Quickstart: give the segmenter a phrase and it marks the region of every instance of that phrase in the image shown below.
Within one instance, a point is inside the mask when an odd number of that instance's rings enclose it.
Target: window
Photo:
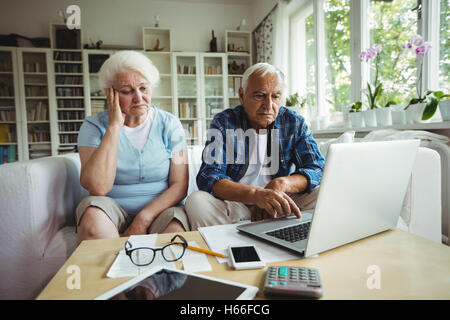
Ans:
[[[350,0],[326,0],[324,3],[325,27],[326,71],[326,76],[325,81],[326,85],[325,90],[326,97],[325,108],[328,109],[332,122],[336,122],[342,120],[342,111],[344,107],[350,104],[351,71],[350,54],[350,31],[349,22]]]
[[[315,96],[316,94],[315,89],[316,73],[315,69],[316,55],[316,48],[314,32],[314,20],[313,9],[311,5],[309,5],[297,12],[291,20],[291,42],[293,46],[291,53],[291,63],[294,67],[293,68],[297,72],[292,72],[289,78],[291,82],[291,93],[298,92],[300,96],[307,98],[307,103],[313,114],[317,114]]]
[[[373,61],[369,72],[368,65],[360,62],[359,53],[365,49],[381,44],[382,50],[379,56],[378,81],[382,82],[384,91],[379,104],[384,105],[389,102],[406,103],[412,98],[416,96],[417,64],[416,56],[403,47],[409,39],[418,34],[428,41],[434,43],[436,58],[429,55],[424,63],[421,83],[425,90],[430,89],[436,90],[438,86],[448,94],[450,87],[450,2],[446,0],[391,0],[387,1],[377,0],[310,0],[297,3],[297,7],[293,4],[290,12],[291,32],[291,63],[289,77],[291,81],[290,94],[297,91],[303,95],[308,94],[313,106],[312,118],[330,115],[330,123],[336,123],[344,121],[343,114],[352,103],[365,97],[361,90],[367,86],[367,81],[373,83],[376,75]],[[439,26],[439,46],[437,42]]]
[[[440,48],[439,61],[440,59],[439,67],[440,65],[439,74],[439,85],[440,89],[446,93],[450,93],[450,5],[448,1],[441,0],[440,3]]]
[[[416,96],[415,84],[417,79],[416,74],[416,64],[415,55],[411,55],[408,51],[403,49],[404,44],[414,35],[418,34],[417,27],[417,11],[412,11],[417,5],[417,0],[395,0],[391,2],[377,1],[370,1],[368,13],[368,18],[370,30],[370,46],[382,45],[378,69],[378,82],[381,82],[383,86],[383,95],[380,104],[383,105],[390,101],[404,102]],[[374,83],[375,77],[374,63],[373,61],[370,75],[371,83]]]

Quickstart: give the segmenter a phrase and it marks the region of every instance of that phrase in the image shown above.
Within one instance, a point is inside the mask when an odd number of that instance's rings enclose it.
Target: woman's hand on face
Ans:
[[[119,92],[111,87],[107,89],[107,104],[109,121],[109,125],[110,127],[115,126],[119,127],[119,128],[123,126],[125,121],[125,113],[123,113],[120,107],[119,98]]]

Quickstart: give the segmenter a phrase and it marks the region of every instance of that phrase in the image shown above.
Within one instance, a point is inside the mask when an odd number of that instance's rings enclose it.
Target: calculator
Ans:
[[[314,268],[287,266],[270,266],[267,271],[263,290],[266,295],[285,295],[302,297],[307,298],[320,298],[323,293],[320,276],[318,270]]]

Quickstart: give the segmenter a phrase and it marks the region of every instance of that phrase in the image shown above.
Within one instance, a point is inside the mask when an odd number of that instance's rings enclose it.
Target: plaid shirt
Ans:
[[[213,184],[222,179],[227,179],[237,182],[244,176],[248,168],[249,148],[249,139],[245,139],[245,153],[243,149],[244,145],[243,140],[233,139],[233,162],[227,156],[227,148],[231,143],[226,134],[228,130],[242,129],[244,132],[251,128],[242,104],[232,109],[227,109],[215,116],[211,123],[202,157],[202,164],[196,178],[198,189],[211,193]],[[279,143],[279,164],[277,172],[271,175],[272,179],[295,174],[305,175],[309,183],[305,192],[309,193],[320,184],[325,160],[321,154],[309,128],[306,124],[303,117],[285,107],[280,107],[277,118],[268,129],[278,129]],[[268,140],[268,154],[271,155],[271,143],[277,137],[272,135]],[[211,158],[215,159],[212,164]]]

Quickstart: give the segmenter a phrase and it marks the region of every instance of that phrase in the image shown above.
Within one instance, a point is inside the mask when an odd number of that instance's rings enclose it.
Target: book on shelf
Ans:
[[[0,124],[0,142],[10,142],[9,137],[9,133],[10,129],[8,124]]]
[[[0,106],[0,121],[15,121],[15,111],[14,106]]]
[[[10,145],[12,146],[0,146],[0,164],[9,163],[17,161],[16,151],[17,149],[15,145]]]
[[[28,106],[27,111],[27,120],[30,121],[47,121],[48,119],[48,108],[47,104],[43,103],[41,100],[37,102],[30,105],[32,106]]]
[[[191,104],[188,102],[180,102],[179,105],[179,118],[196,118],[197,113],[197,109],[196,104]]]
[[[65,154],[77,152],[77,146],[73,145],[71,146],[59,146],[58,149],[58,154]]]

